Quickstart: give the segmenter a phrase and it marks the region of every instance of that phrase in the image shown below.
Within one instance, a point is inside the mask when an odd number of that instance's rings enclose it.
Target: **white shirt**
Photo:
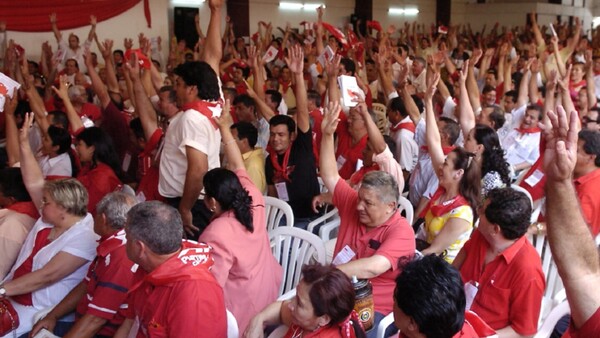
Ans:
[[[399,129],[401,130],[391,132],[391,136],[394,140],[396,144],[396,151],[394,155],[395,158],[403,169],[409,172],[412,172],[417,163],[419,148],[415,140],[415,135],[412,131],[405,129]],[[409,116],[407,116],[397,124],[412,122]]]
[[[193,148],[207,155],[208,161],[208,170],[220,167],[219,153],[221,137],[220,132],[214,128],[212,123],[201,113],[192,109],[176,114],[171,120],[167,129],[159,167],[159,193],[163,196],[169,198],[181,197],[183,193],[188,163],[186,153],[186,146]]]
[[[410,179],[409,199],[413,205],[417,206],[421,197],[431,198],[433,194],[437,190],[439,183],[438,179],[433,167],[430,155],[422,147],[426,145],[425,134],[425,129],[426,127],[425,120],[422,118],[417,125],[415,135],[415,140],[419,148],[419,152],[417,164],[412,173]]]
[[[43,177],[54,176],[61,176],[72,177],[72,169],[71,160],[68,153],[64,153],[52,158],[46,155],[38,158],[38,162],[42,171]]]

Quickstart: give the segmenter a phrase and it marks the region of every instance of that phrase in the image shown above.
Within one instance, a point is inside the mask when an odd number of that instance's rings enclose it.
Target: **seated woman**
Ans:
[[[370,279],[372,284],[375,309],[375,327],[379,319],[392,312],[393,304],[392,296],[395,284],[394,280],[399,273],[398,264],[399,259],[414,256],[415,242],[413,229],[401,215],[397,208],[399,196],[398,184],[393,176],[386,172],[375,170],[364,175],[358,191],[352,189],[348,183],[339,176],[335,159],[333,135],[338,124],[339,106],[333,103],[326,110],[322,124],[322,137],[320,159],[321,176],[327,189],[333,192],[333,205],[338,208],[341,221],[338,238],[334,251],[334,262],[338,268],[349,276],[356,276],[360,279]],[[343,251],[350,254],[350,259],[340,259],[336,256]],[[360,102],[357,109],[367,111],[366,103]],[[375,334],[377,330],[371,330],[368,334]]]
[[[289,300],[272,303],[252,319],[244,333],[245,338],[263,337],[264,326],[282,324],[288,326],[288,330],[284,337],[288,338],[293,337],[326,337],[330,338],[345,337],[366,337],[354,310],[355,294],[351,280],[341,271],[332,266],[317,265],[305,265],[302,270],[303,277],[296,288],[296,296]]]
[[[33,318],[36,313],[54,306],[76,286],[84,278],[89,263],[95,256],[96,242],[97,238],[93,231],[93,218],[87,211],[87,192],[81,183],[74,179],[57,180],[44,182],[40,169],[30,149],[27,133],[33,119],[32,114],[28,114],[20,134],[21,164],[25,185],[42,216],[37,221],[25,241],[15,263],[10,272],[0,285],[0,294],[9,298],[19,316],[20,324],[16,332],[17,337],[30,331],[33,324]],[[74,318],[63,318],[64,322],[59,322],[59,327]],[[5,337],[12,337],[13,333],[9,333]]]
[[[76,177],[83,185],[87,190],[89,197],[88,209],[90,213],[95,214],[95,208],[97,203],[107,194],[113,191],[122,184],[118,176],[121,172],[117,155],[113,145],[112,139],[103,131],[97,127],[83,129],[76,137],[76,148],[81,164],[81,170]]]
[[[231,132],[232,121],[228,101],[222,112],[221,118],[217,120],[222,136],[224,150],[229,169],[215,168],[206,173],[203,179],[205,192],[204,202],[213,213],[213,218],[198,240],[211,245],[215,263],[211,271],[224,290],[226,306],[236,318],[239,328],[242,333],[251,318],[267,305],[276,300],[284,272],[272,254],[266,228],[265,202],[261,193],[250,179],[245,169],[241,153]]]
[[[39,215],[39,213],[32,201],[24,185],[22,176],[19,168],[7,168],[0,171],[0,258],[0,280],[3,280],[13,265],[18,255],[24,241]]]
[[[423,254],[444,254],[445,260],[451,263],[468,238],[472,230],[478,204],[480,200],[480,171],[478,165],[473,163],[474,154],[470,153],[459,147],[454,149],[445,157],[442,147],[440,134],[433,109],[432,98],[435,92],[440,76],[437,72],[429,83],[425,97],[426,115],[426,139],[429,153],[439,181],[439,187],[430,199],[429,203],[419,216],[424,217],[425,240],[429,246],[421,250]]]

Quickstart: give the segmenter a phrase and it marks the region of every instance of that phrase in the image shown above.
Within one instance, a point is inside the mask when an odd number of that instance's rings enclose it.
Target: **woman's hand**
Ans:
[[[224,104],[222,110],[221,114],[218,118],[217,116],[213,117],[214,120],[221,130],[229,130],[232,125],[233,125],[233,121],[232,117],[230,113],[230,101],[227,99]]]
[[[32,113],[26,113],[24,119],[24,121],[19,133],[19,140],[22,145],[29,144],[29,130],[32,126],[34,118],[34,114]]]

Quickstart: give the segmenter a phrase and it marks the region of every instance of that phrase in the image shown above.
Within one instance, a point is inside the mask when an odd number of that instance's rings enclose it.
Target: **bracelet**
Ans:
[[[235,143],[235,139],[233,139],[231,140],[226,142],[222,142],[223,146],[226,146],[230,144]]]

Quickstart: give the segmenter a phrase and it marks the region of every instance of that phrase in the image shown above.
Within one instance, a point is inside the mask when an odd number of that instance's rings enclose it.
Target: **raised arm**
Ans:
[[[478,62],[482,55],[482,49],[475,49],[471,58],[468,64],[468,72],[466,82],[468,92],[468,96],[473,110],[478,112],[481,107],[480,94],[475,77],[475,71],[474,73],[475,64]],[[482,71],[480,68],[480,75]]]
[[[19,143],[19,134],[16,119],[14,113],[16,109],[18,102],[18,92],[15,90],[11,98],[8,96],[5,97],[4,110],[5,122],[6,144],[6,150],[8,158],[8,166],[11,167],[16,163],[20,162]]]
[[[209,5],[211,12],[206,38],[206,42],[201,56],[201,60],[205,61],[212,67],[216,74],[219,74],[219,64],[222,57],[222,45],[220,33],[221,27],[221,8],[223,4],[223,0],[209,0]]]
[[[432,100],[436,90],[437,84],[440,78],[440,73],[435,73],[427,84],[427,89],[424,102],[425,104],[426,126],[426,143],[428,147],[430,156],[432,161],[432,165],[437,174],[437,168],[440,168],[445,159],[445,157],[442,148],[441,139],[434,112]]]
[[[321,6],[317,8],[317,12],[318,16],[316,34],[316,44],[317,56],[319,56],[324,52],[325,48],[323,41],[323,27],[322,25],[323,7]]]
[[[307,102],[307,93],[303,76],[304,56],[302,47],[298,45],[294,45],[289,51],[289,56],[285,60],[295,80],[295,92],[297,108],[297,123],[298,129],[304,133],[310,129],[310,124],[308,107]]]
[[[20,151],[21,171],[23,177],[23,181],[28,192],[37,209],[39,210],[43,207],[42,202],[44,182],[44,178],[40,167],[31,149],[29,141],[29,130],[31,127],[34,119],[33,114],[27,113],[22,127],[19,134],[20,147],[19,148]]]
[[[115,70],[112,52],[113,44],[113,40],[107,39],[101,44],[97,42],[97,46],[101,53],[105,61],[105,65],[107,84],[107,91],[111,98],[116,102],[122,102],[122,97],[120,92],[120,88]]]
[[[49,17],[53,32],[57,42],[60,42],[62,38],[62,35],[60,31],[57,26],[57,20],[56,13],[52,13]]]
[[[52,87],[57,96],[63,101],[65,108],[65,112],[68,118],[69,123],[71,128],[74,132],[84,127],[83,123],[72,104],[69,97],[67,83],[67,76],[62,74],[59,78],[59,89],[54,86]]]
[[[87,50],[84,53],[84,58],[85,62],[88,72],[88,74],[91,80],[92,88],[95,93],[100,101],[102,108],[106,108],[110,102],[110,97],[106,88],[104,84],[97,73],[92,63],[91,51]]]
[[[466,85],[466,80],[468,75],[469,60],[466,60],[463,68],[460,73],[459,86],[460,84],[460,94],[459,117],[459,121],[463,135],[469,135],[469,132],[476,126],[475,114],[471,105],[468,95]]]
[[[326,59],[325,71],[326,69],[328,88],[329,102],[339,102],[341,95],[337,80],[338,73],[339,69],[339,65],[341,60],[341,56],[336,54],[331,62]]]
[[[35,118],[42,132],[45,133],[49,127],[49,123],[48,119],[46,115],[46,111],[43,100],[39,95],[34,85],[33,81],[33,77],[29,75],[27,61],[25,56],[20,64],[19,71],[23,80],[23,87],[28,97],[31,110],[35,114]]]
[[[596,106],[597,102],[597,98],[595,92],[595,86],[592,55],[592,50],[586,50],[585,54],[586,66],[586,80],[588,104],[588,109]]]
[[[149,140],[158,127],[157,115],[152,104],[149,99],[147,92],[145,90],[140,77],[140,69],[136,54],[132,53],[130,62],[125,64],[125,72],[129,73],[129,75],[132,81],[133,88],[135,95],[135,105],[144,133],[145,139]],[[147,71],[146,73],[147,77],[149,75]]]
[[[231,131],[231,126],[234,124],[230,112],[230,104],[229,100],[226,100],[220,117],[214,117],[217,123],[222,137],[223,149],[228,168],[233,171],[245,168],[241,152]]]
[[[91,27],[86,41],[88,44],[92,42],[94,39],[96,32],[97,19],[96,16],[92,15],[90,15],[90,23]]]
[[[564,77],[566,74],[566,69],[564,61],[561,56],[558,44],[558,39],[555,35],[551,37],[551,42],[553,46],[553,53],[559,72],[560,75]]]
[[[341,109],[339,105],[339,101],[330,101],[328,107],[325,109],[322,124],[321,123],[322,137],[319,161],[321,178],[328,190],[333,192],[340,178],[337,167],[334,148],[334,141],[333,137],[339,122],[339,114]]]
[[[544,155],[544,171],[547,178],[546,187],[546,212],[547,234],[553,257],[566,290],[568,300],[571,310],[571,320],[575,328],[579,328],[600,308],[600,291],[597,286],[600,282],[600,262],[596,246],[582,215],[572,180],[572,175],[577,159],[577,122],[578,118],[576,112],[570,112],[570,124],[564,110],[559,107],[556,114],[552,112],[548,113],[553,126],[545,131],[546,141],[546,149]]]

